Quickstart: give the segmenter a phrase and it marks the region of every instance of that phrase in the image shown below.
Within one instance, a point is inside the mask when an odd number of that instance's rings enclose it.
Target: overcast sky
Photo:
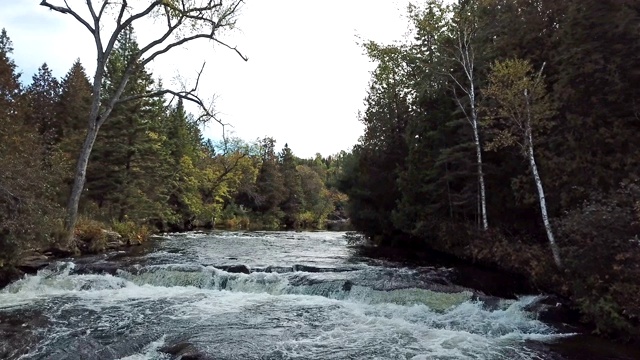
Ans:
[[[373,65],[368,60],[359,44],[363,38],[387,43],[401,39],[408,27],[404,17],[407,0],[246,0],[238,21],[238,30],[223,36],[225,41],[238,47],[250,60],[246,63],[231,51],[221,48],[212,49],[208,42],[199,42],[160,58],[150,66],[151,71],[166,84],[171,84],[178,73],[185,78],[193,78],[203,61],[207,63],[199,95],[208,97],[217,95],[216,108],[224,122],[231,124],[236,135],[248,141],[270,135],[277,140],[277,150],[287,142],[297,156],[310,157],[319,152],[326,156],[352,147],[364,129],[357,119],[357,111],[363,109],[363,101]],[[89,76],[93,75],[95,63],[95,49],[90,33],[70,17],[52,12],[39,5],[40,0],[0,0],[0,28],[5,27],[14,44],[13,58],[23,75],[23,83],[30,83],[32,74],[46,61],[57,77],[63,77],[76,58],[80,58]],[[135,27],[140,43],[153,32],[153,24],[142,23]],[[220,127],[212,125],[205,129],[205,137],[219,138]],[[84,0],[68,0],[70,5],[82,8]]]

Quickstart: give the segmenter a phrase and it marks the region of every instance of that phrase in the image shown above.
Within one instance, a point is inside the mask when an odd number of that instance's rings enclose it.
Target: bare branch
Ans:
[[[40,4],[41,6],[45,6],[51,10],[64,14],[69,14],[72,16],[89,30],[94,35],[95,30],[92,26],[74,11],[70,8],[65,0],[66,7],[56,6],[52,4],[45,0],[42,0]]]
[[[468,122],[472,127],[472,128],[476,128],[473,122],[473,120],[466,110],[465,106],[461,103],[460,99],[457,95],[455,86],[451,86],[454,93],[454,98],[456,103],[461,110],[462,110],[463,114]]]
[[[540,69],[536,78],[535,84],[537,85],[539,82],[542,76],[543,71],[546,64],[544,61]]]
[[[457,86],[469,96],[470,96],[470,94],[467,88],[460,83],[455,77],[452,73],[447,73],[448,76],[455,82]]]
[[[102,5],[97,17],[98,21],[100,21],[104,12],[106,8],[111,2],[107,0],[105,0]]]
[[[126,0],[124,0],[122,1],[120,9],[116,23],[116,26],[118,27],[122,26],[121,25],[122,18],[126,9],[128,5]]]
[[[244,61],[248,61],[248,57],[247,57],[240,52],[237,48],[238,47],[232,47],[229,45],[221,41],[216,38],[212,39],[219,44],[224,46],[228,48],[229,49],[234,50]]]
[[[149,5],[146,9],[137,14],[133,15],[120,24],[120,22],[125,11],[127,5],[127,1],[123,1],[120,11],[118,19],[118,23],[116,29],[114,30],[105,50],[104,51],[105,55],[108,57],[116,43],[120,33],[135,21],[147,15],[157,7],[164,2],[161,0],[156,0]]]
[[[184,44],[191,41],[201,38],[206,38],[210,39],[214,36],[211,34],[206,34],[200,33],[187,37],[183,38],[167,45],[163,48],[153,53],[140,62],[142,65],[146,65],[158,56],[167,52],[174,48]],[[139,51],[139,54],[144,54],[144,52],[149,51],[152,46],[149,44],[148,46]]]
[[[171,95],[173,96],[195,104],[201,109],[202,113],[198,118],[198,121],[202,122],[211,119],[224,126],[225,124],[219,119],[216,116],[200,97],[197,94],[201,76],[204,70],[206,63],[204,63],[197,74],[196,81],[192,89],[179,91],[168,89],[160,89],[150,92],[128,96],[115,101],[114,105],[121,103],[147,98],[153,98],[162,97],[166,95]]]
[[[91,15],[93,20],[94,20],[94,24],[97,24],[98,17],[95,11],[94,10],[92,0],[87,0],[86,3]],[[107,2],[106,0],[103,4],[103,8]],[[65,0],[65,4],[68,2]],[[97,25],[96,28],[97,29],[98,29]]]

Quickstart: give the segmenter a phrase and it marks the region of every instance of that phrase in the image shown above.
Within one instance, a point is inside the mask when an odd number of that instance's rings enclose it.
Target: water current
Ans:
[[[347,244],[343,233],[325,232],[216,232],[206,233],[172,234],[156,240],[147,250],[136,254],[122,252],[87,258],[59,262],[12,284],[0,291],[0,323],[18,324],[0,342],[0,357],[11,359],[112,359],[135,360],[170,359],[516,359],[570,359],[553,349],[575,335],[537,320],[536,314],[525,310],[537,297],[527,295],[514,300],[481,297],[479,292],[454,284],[455,269],[439,266],[406,266],[358,256]]]

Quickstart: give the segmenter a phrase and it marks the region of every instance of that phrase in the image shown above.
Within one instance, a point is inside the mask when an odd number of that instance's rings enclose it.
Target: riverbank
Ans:
[[[561,247],[566,259],[565,267],[560,270],[554,265],[547,243],[510,237],[495,230],[480,232],[456,224],[449,227],[443,223],[441,234],[428,242],[416,240],[396,242],[402,246],[363,247],[362,251],[368,256],[420,263],[438,261],[452,264],[463,269],[467,267],[471,272],[463,276],[462,283],[499,296],[512,297],[519,294],[540,293],[552,295],[559,305],[557,313],[558,320],[567,321],[596,335],[626,343],[640,344],[640,304],[636,298],[640,288],[640,278],[632,276],[637,271],[638,263],[629,263],[630,258],[639,258],[640,254],[628,254],[614,248],[608,253],[586,246],[579,250],[567,247]],[[505,279],[490,285],[476,269],[502,273]],[[596,258],[584,258],[591,250]]]
[[[640,357],[639,340],[616,341],[613,347],[611,338],[593,333],[595,329],[595,324],[583,321],[583,316],[570,297],[561,295],[551,289],[543,289],[524,274],[499,266],[494,263],[466,260],[454,255],[431,249],[421,249],[397,248],[385,246],[373,246],[369,245],[356,245],[357,252],[364,256],[404,264],[416,267],[428,265],[451,267],[455,269],[454,282],[459,285],[477,290],[489,296],[514,299],[527,294],[540,294],[539,300],[527,307],[527,310],[537,313],[537,319],[560,329],[579,334],[552,345],[553,349],[568,359],[607,359],[614,358],[634,360]]]
[[[138,225],[132,222],[113,223],[109,225],[98,221],[83,219],[77,223],[73,239],[70,243],[62,241],[50,241],[38,247],[33,247],[18,254],[14,258],[0,266],[0,289],[28,274],[33,276],[39,270],[60,259],[71,257],[77,257],[102,253],[109,251],[125,249],[141,245],[147,241],[152,233],[148,227]]]

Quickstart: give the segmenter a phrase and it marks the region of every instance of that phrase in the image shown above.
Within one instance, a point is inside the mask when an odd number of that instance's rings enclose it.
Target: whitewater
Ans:
[[[14,338],[1,340],[0,353],[9,359],[123,359],[130,360],[187,359],[564,359],[549,346],[573,335],[537,320],[537,314],[526,310],[536,296],[522,296],[516,299],[503,299],[486,296],[479,291],[454,284],[455,269],[441,266],[406,266],[359,256],[347,243],[342,232],[214,232],[206,233],[172,234],[156,239],[147,251],[134,254],[120,252],[73,260],[61,261],[11,284],[0,292],[0,320],[22,319]],[[191,352],[175,352],[182,347]]]

